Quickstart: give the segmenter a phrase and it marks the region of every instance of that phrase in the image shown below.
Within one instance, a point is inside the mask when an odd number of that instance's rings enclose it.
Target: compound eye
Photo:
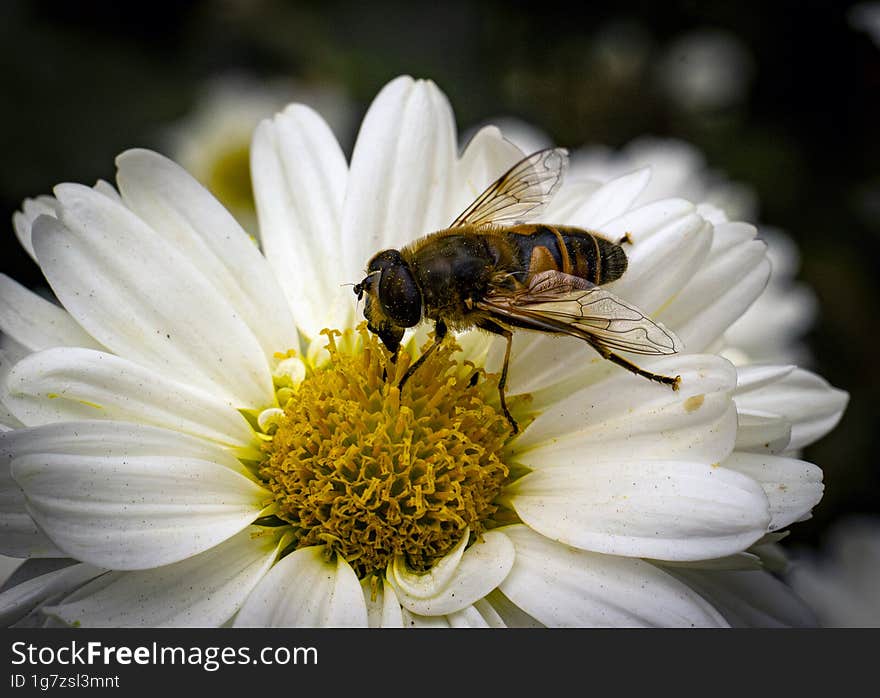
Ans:
[[[397,325],[404,327],[411,327],[417,325],[421,318],[422,304],[420,292],[409,268],[403,264],[398,264],[385,269],[382,274],[379,287],[379,299],[385,313]]]

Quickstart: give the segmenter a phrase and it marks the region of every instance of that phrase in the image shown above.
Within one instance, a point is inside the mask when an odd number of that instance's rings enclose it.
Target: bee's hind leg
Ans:
[[[503,336],[506,340],[506,348],[501,375],[499,379],[498,387],[501,407],[505,416],[512,428],[514,434],[517,434],[519,430],[518,425],[512,416],[508,408],[506,401],[505,393],[512,342],[512,332],[490,320],[485,319],[476,323],[477,327],[491,333]]]
[[[671,377],[660,374],[653,373],[641,368],[635,364],[620,356],[612,352],[605,347],[599,344],[590,342],[592,346],[597,349],[603,357],[632,372],[653,381],[663,383],[671,386],[673,390],[678,390],[680,385],[681,380],[680,376]]]

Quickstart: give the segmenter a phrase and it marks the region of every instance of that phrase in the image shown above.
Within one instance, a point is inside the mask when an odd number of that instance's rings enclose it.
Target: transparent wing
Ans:
[[[667,355],[679,352],[682,348],[681,342],[672,331],[647,317],[642,311],[606,290],[582,279],[555,271],[547,271],[535,276],[526,288],[513,291],[501,290],[490,293],[478,306],[503,320],[521,327],[566,334],[583,339],[598,347],[647,355]]]
[[[549,202],[561,184],[568,164],[568,151],[562,148],[551,148],[538,151],[518,162],[492,184],[464,211],[449,226],[473,225],[477,227],[493,224],[512,224],[519,221],[527,214],[534,214]]]

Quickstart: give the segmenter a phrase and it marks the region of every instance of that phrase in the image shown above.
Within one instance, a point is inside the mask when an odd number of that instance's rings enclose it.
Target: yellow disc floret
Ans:
[[[350,353],[337,347],[338,332],[327,332],[330,361],[305,378],[278,418],[259,473],[275,496],[276,516],[292,525],[296,547],[321,544],[350,563],[361,578],[384,569],[392,558],[403,554],[412,569],[427,569],[457,544],[468,527],[477,536],[490,524],[498,508],[494,502],[510,472],[498,456],[512,429],[497,405],[497,379],[453,358],[458,348],[450,338],[426,360],[400,392],[397,386],[409,363],[409,354],[401,353],[396,364],[367,329],[360,327],[360,341]]]

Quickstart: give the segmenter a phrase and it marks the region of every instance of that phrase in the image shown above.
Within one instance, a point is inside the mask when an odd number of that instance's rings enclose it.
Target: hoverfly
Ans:
[[[409,367],[399,383],[401,388],[444,338],[449,329],[462,330],[475,327],[505,338],[507,343],[498,387],[501,407],[515,434],[519,428],[506,406],[505,391],[514,328],[579,338],[591,345],[603,357],[645,378],[678,388],[680,378],[648,372],[615,352],[622,351],[645,355],[668,355],[680,351],[681,343],[671,331],[647,317],[645,313],[601,287],[619,278],[628,267],[622,240],[614,243],[596,232],[573,227],[521,222],[526,213],[532,216],[549,202],[561,184],[569,160],[565,148],[542,149],[522,159],[494,182],[445,229],[427,235],[404,247],[381,251],[370,259],[366,277],[353,287],[359,301],[366,293],[364,313],[370,331],[377,334],[395,358],[405,330],[429,319],[435,323],[434,343]]]

